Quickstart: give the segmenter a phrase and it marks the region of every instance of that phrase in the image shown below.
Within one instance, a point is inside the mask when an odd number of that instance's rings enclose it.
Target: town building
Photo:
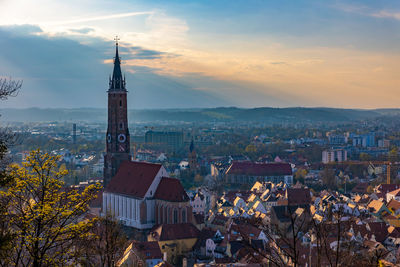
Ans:
[[[183,140],[183,132],[172,132],[154,131],[150,130],[145,133],[145,143],[150,144],[154,144],[165,145],[169,147],[174,149],[178,149],[182,147],[184,143]]]
[[[196,243],[200,232],[193,224],[189,223],[183,223],[181,224],[164,224],[154,227],[151,231],[148,236],[148,241],[157,241],[162,253],[167,255],[168,262],[173,262],[177,264],[176,257],[185,253],[190,252]]]
[[[353,142],[353,146],[364,147],[373,147],[376,145],[375,138],[375,133],[373,132],[370,133],[362,135],[353,135],[352,138]]]
[[[117,263],[117,266],[125,267],[136,266],[151,267],[155,266],[163,261],[163,255],[157,242],[154,241],[150,242],[141,242],[133,241],[128,247],[121,258]]]
[[[247,184],[252,184],[257,181],[264,182],[269,182],[278,183],[282,182],[289,185],[293,184],[293,175],[291,165],[288,163],[279,162],[269,163],[258,163],[242,161],[240,162],[234,161],[230,166],[225,173],[225,182],[236,185]]]
[[[175,178],[169,178],[166,170],[161,164],[157,164],[142,162],[133,162],[125,161],[121,165],[117,173],[106,187],[103,193],[103,200],[102,211],[104,215],[107,211],[112,214],[125,225],[141,230],[152,228],[154,225],[166,223],[171,224],[192,222],[192,209],[190,205],[189,199],[179,180]]]
[[[346,136],[342,135],[337,135],[331,134],[328,136],[329,144],[332,145],[345,145],[347,143],[348,139]]]
[[[332,149],[328,150],[324,150],[322,153],[322,163],[326,164],[332,162],[340,162],[347,161],[347,151],[343,149]]]

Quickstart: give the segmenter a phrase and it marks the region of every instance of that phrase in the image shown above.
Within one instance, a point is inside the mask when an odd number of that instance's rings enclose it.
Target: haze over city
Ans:
[[[212,107],[225,106],[252,107],[268,106],[275,107],[287,107],[302,106],[306,107],[375,108],[398,108],[400,101],[399,87],[400,81],[400,3],[395,1],[192,1],[52,1],[2,0],[0,6],[0,71],[3,76],[23,80],[24,84],[17,98],[2,103],[2,107],[24,108],[29,107],[51,108],[106,107],[107,76],[111,74],[114,38],[117,34],[120,39],[120,55],[129,90],[128,107],[132,109]]]

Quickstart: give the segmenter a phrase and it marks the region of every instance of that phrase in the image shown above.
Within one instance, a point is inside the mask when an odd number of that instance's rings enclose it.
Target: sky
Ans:
[[[67,0],[0,0],[0,77],[10,77],[23,81],[23,86],[18,96],[2,102],[0,106],[20,108],[30,107],[55,108],[106,107],[108,78],[112,71],[116,34],[120,40],[120,54],[129,92],[128,105],[132,109],[220,107],[225,106],[252,107],[290,107],[389,108],[400,108],[400,0],[387,1],[357,0],[352,1],[282,0],[278,1],[266,0],[192,0],[148,0],[144,1],[128,0]]]

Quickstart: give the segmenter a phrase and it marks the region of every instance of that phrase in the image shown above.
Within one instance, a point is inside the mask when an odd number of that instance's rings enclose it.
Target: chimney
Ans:
[[[163,255],[163,261],[167,262],[167,252],[164,252]]]
[[[182,267],[187,267],[187,258],[183,258],[182,263]]]

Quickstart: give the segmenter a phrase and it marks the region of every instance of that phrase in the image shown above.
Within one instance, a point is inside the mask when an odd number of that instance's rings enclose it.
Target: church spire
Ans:
[[[117,35],[115,39],[114,39],[116,42],[116,53],[114,61],[114,66],[112,78],[110,81],[110,90],[126,90],[125,87],[125,80],[122,75],[121,67],[121,63],[118,51],[118,43],[119,39]]]
[[[194,142],[193,138],[192,138],[189,148],[190,153],[192,153],[194,150]]]

